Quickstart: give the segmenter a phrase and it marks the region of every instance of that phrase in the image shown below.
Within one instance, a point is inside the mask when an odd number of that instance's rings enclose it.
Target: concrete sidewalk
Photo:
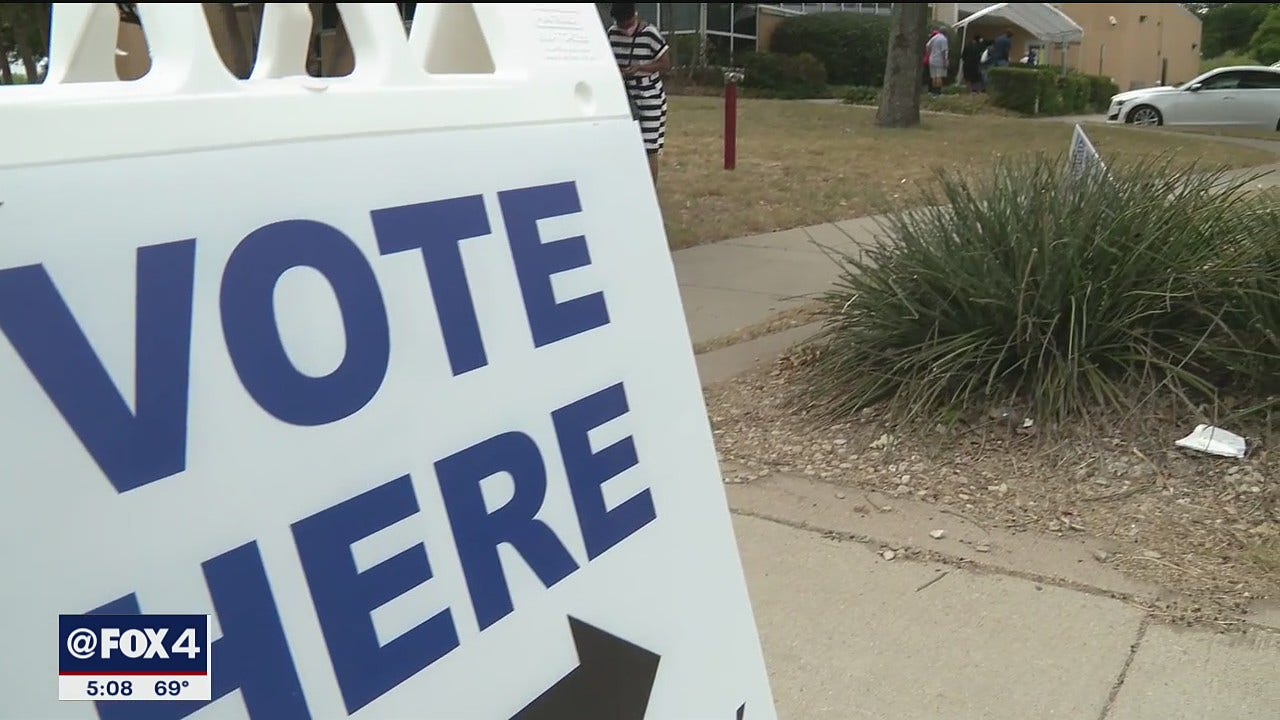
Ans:
[[[1168,626],[1150,617],[1132,599],[1162,597],[1163,589],[1142,585],[1094,561],[1087,546],[1052,537],[981,530],[923,503],[897,500],[892,514],[860,514],[831,487],[808,479],[775,476],[727,488],[779,715],[785,719],[1020,720],[1055,718],[1094,720],[1275,720],[1280,717],[1280,610],[1257,616],[1246,632],[1227,634]],[[680,251],[673,255],[693,342],[701,343],[756,325],[828,288],[839,270],[821,246],[852,253],[874,241],[876,219],[865,218],[727,241]],[[724,380],[767,362],[817,329],[809,325],[698,356],[703,384]],[[902,559],[902,548],[926,549],[928,562]],[[946,540],[932,540],[932,529],[946,529]],[[1280,186],[1280,172],[1268,180]]]
[[[874,218],[862,218],[725,241],[677,251],[673,255],[692,340],[696,344],[722,337],[764,321],[781,312],[806,302],[804,296],[823,291],[836,279],[839,269],[829,252],[854,252],[872,242],[876,227]]]
[[[1244,633],[1173,627],[1148,616],[1137,601],[1168,597],[1164,589],[1141,583],[1095,560],[1085,540],[981,529],[926,503],[897,498],[892,513],[868,513],[834,486],[806,478],[777,475],[726,487],[779,717],[788,720],[906,719],[911,720],[1025,720],[1035,718],[1102,720],[1274,720],[1280,716],[1280,611],[1259,612]],[[805,334],[804,328],[703,355],[698,359],[705,381],[723,379],[772,357]],[[905,559],[912,548],[923,550],[924,561]],[[929,536],[935,528],[946,531],[943,540]]]
[[[789,719],[1025,720],[1031,718],[1126,720],[1274,720],[1280,712],[1280,633],[1260,629],[1228,634],[1163,625],[1123,599],[1124,593],[1066,579],[1070,554],[1048,540],[969,531],[981,544],[958,547],[966,532],[964,523],[933,508],[909,508],[896,501],[894,527],[873,527],[819,482],[772,477],[762,482],[729,487],[737,534],[780,718]],[[929,528],[944,528],[957,539],[941,551],[949,562],[886,561],[890,549],[930,543]],[[1037,543],[1048,558],[1023,557]],[[1110,584],[1129,585],[1128,580],[1109,578]]]

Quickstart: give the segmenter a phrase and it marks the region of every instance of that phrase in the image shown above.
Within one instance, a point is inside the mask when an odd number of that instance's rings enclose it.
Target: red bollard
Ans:
[[[736,120],[737,98],[737,83],[735,78],[726,74],[724,121],[724,170],[733,170],[736,166]]]

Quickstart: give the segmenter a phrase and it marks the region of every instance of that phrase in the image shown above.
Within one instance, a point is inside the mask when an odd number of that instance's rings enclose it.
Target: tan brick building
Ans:
[[[1185,82],[1200,74],[1201,19],[1179,3],[1049,3],[1083,30],[1082,39],[1066,47],[1066,66],[1081,72],[1112,78],[1122,90]],[[979,33],[988,39],[1005,30],[1013,31],[1015,60],[1032,48],[1038,48],[1041,64],[1062,64],[1062,49],[1039,38],[1025,28],[1008,21],[998,10],[969,24],[966,33]],[[950,12],[960,22],[995,3],[937,3],[934,15],[940,18]]]

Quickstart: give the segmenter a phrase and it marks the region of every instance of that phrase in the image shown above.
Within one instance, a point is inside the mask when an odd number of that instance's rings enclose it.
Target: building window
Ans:
[[[755,4],[734,4],[733,25],[732,32],[736,35],[744,37],[755,38],[757,29],[757,22],[756,20],[758,11]]]
[[[846,12],[886,15],[892,12],[893,3],[637,3],[637,11],[642,17],[654,23],[660,31],[669,36],[699,33],[700,29],[705,31],[708,50],[708,61],[714,64],[729,64],[740,58],[743,54],[755,51],[759,9],[763,5],[778,7],[795,13]],[[607,28],[612,25],[608,3],[596,3],[602,21]],[[665,7],[670,9],[669,17],[660,13]],[[705,13],[705,27],[699,26]]]
[[[709,31],[707,35],[707,60],[709,64],[716,65],[723,65],[731,63],[732,55],[732,44],[730,35],[719,33],[713,33]]]
[[[660,29],[664,29],[662,20],[659,16],[658,3],[637,3],[637,14],[643,19],[658,26]]]
[[[708,31],[727,33],[733,32],[733,3],[706,3],[706,26]]]

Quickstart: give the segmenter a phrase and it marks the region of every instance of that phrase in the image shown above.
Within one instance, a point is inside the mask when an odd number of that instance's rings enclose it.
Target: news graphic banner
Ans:
[[[410,40],[435,37],[459,6],[473,13],[500,73],[418,82],[405,68],[359,65],[351,77],[224,81],[206,64],[171,59],[202,45],[179,33],[204,16],[198,5],[139,5],[153,55],[152,81],[56,83],[0,93],[0,135],[31,139],[0,154],[0,559],[6,572],[0,600],[0,718],[202,720],[404,719],[644,720],[776,718],[669,252],[647,162],[593,5],[420,4]],[[357,43],[355,57],[393,65],[404,36],[392,4],[339,4]],[[177,72],[203,67],[213,75],[170,85]],[[260,58],[279,58],[265,34]]]
[[[182,700],[207,701],[211,700],[209,615],[60,615],[59,622],[58,700],[107,701]]]

